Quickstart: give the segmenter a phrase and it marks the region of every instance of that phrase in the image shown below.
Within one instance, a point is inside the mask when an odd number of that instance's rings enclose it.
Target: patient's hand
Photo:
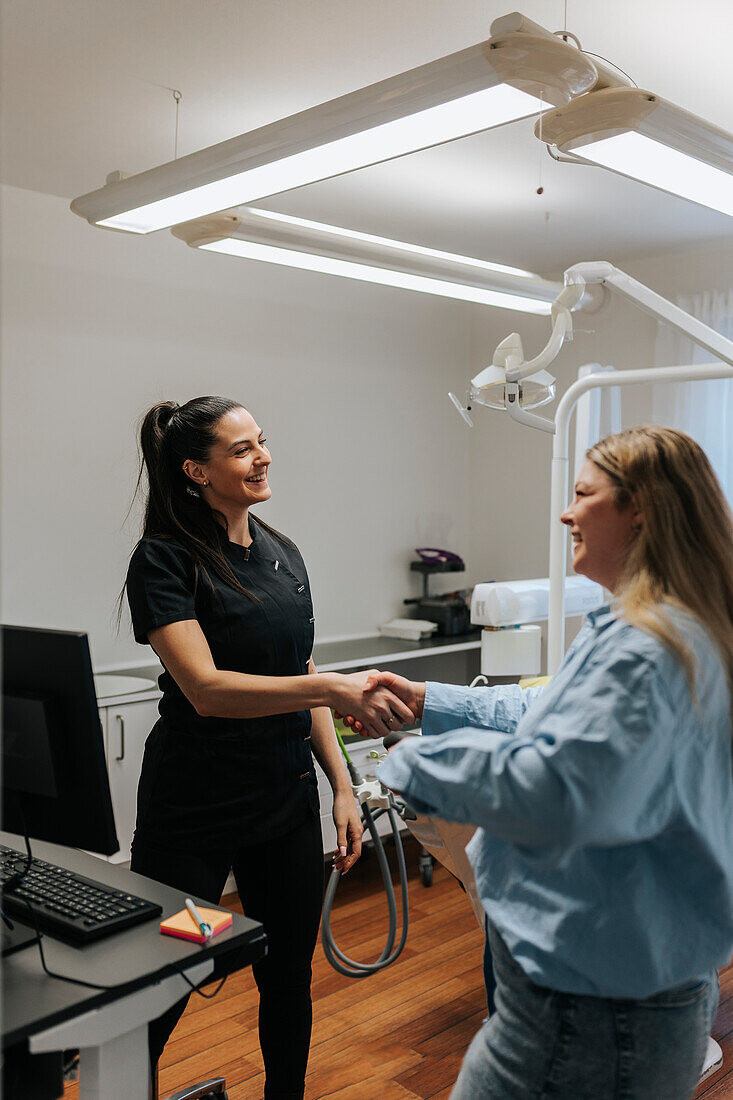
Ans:
[[[391,672],[372,670],[368,675],[364,687],[364,692],[378,692],[385,689],[400,700],[413,713],[416,722],[421,719],[424,705],[426,686],[424,682],[414,682]],[[350,726],[356,732],[361,732],[363,728],[359,720],[353,715],[344,715],[343,719],[346,725]]]

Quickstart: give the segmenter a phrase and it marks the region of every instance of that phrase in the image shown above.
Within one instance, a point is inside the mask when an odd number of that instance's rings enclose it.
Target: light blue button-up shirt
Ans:
[[[467,688],[428,683],[420,738],[406,739],[379,768],[379,778],[421,813],[480,826],[467,849],[485,910],[523,971],[538,984],[564,991],[608,997],[642,998],[703,975],[729,961],[733,945],[733,811],[731,698],[720,654],[696,618],[671,606],[664,608],[695,657],[697,702],[692,697],[682,665],[655,639],[603,608],[591,614],[568,652],[560,670],[546,688]]]

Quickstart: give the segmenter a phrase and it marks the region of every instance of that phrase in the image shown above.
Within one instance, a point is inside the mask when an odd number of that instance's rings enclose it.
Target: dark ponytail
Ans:
[[[217,425],[226,414],[243,406],[234,400],[213,396],[197,397],[180,406],[174,402],[162,402],[152,407],[143,417],[140,428],[141,459],[135,493],[139,491],[143,478],[147,474],[148,490],[144,515],[142,537],[175,540],[187,549],[194,561],[197,584],[200,572],[208,579],[210,571],[227,584],[254,600],[256,596],[245,588],[235,575],[224,554],[227,530],[226,517],[213,510],[200,494],[197,486],[184,472],[183,463],[188,459],[205,464],[217,439]],[[258,518],[257,523],[287,545],[293,544]],[[118,619],[125,590],[123,586],[118,609]]]
[[[162,402],[152,407],[143,418],[140,429],[140,446],[142,457],[138,484],[144,471],[147,475],[148,489],[142,533],[143,538],[174,538],[185,543],[196,558],[207,559],[213,550],[218,556],[221,552],[222,532],[226,532],[226,521],[222,515],[217,517],[199,494],[198,488],[184,472],[183,464],[188,458],[199,464],[205,464],[217,439],[217,423],[228,413],[242,407],[237,401],[216,397],[199,397],[180,406],[173,402]]]

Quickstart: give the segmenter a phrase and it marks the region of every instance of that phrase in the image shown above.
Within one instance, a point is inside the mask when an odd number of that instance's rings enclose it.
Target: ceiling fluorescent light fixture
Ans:
[[[245,210],[245,215],[252,218],[251,224],[268,220],[302,229],[309,233],[327,233],[350,240],[378,246],[387,250],[408,251],[416,255],[458,263],[466,267],[507,274],[521,278],[538,278],[534,274],[525,270],[476,258],[467,257],[414,244],[409,244],[380,236],[288,215],[278,212],[261,209],[250,208]]]
[[[527,33],[522,16],[506,16],[491,26],[502,31],[487,41],[140,174],[108,183],[105,187],[75,199],[70,208],[93,224],[133,233],[144,234],[492,128],[566,103],[593,87],[597,74],[594,64],[578,50],[547,32]]]
[[[497,307],[549,316],[552,303],[560,290],[560,285],[522,270],[330,225],[268,211],[246,208],[238,212],[225,212],[174,227],[173,234],[195,248],[256,260]]]
[[[586,162],[597,164],[670,193],[733,216],[733,135],[647,91],[634,88],[612,87],[593,92],[543,116],[541,133],[535,126],[535,135],[564,153]]]

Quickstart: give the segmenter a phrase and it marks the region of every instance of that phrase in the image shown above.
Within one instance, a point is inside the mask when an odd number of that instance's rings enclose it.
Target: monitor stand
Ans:
[[[2,934],[2,958],[22,949],[33,945],[40,941],[37,933],[32,929],[17,925],[11,930],[4,925],[0,925],[0,930]]]

